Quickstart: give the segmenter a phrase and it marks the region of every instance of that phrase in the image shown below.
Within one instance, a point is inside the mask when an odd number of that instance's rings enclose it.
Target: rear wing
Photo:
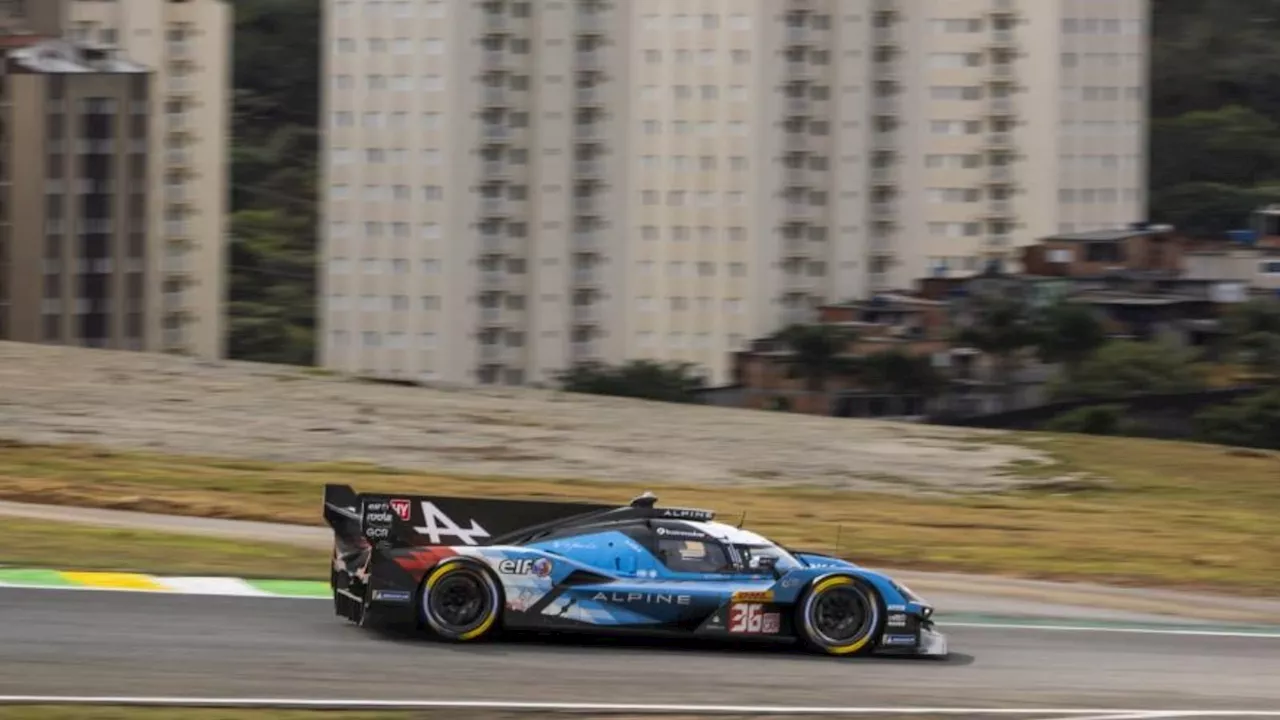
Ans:
[[[345,547],[374,545],[381,547],[451,546],[501,544],[510,538],[582,517],[617,511],[616,506],[602,504],[373,493],[358,493],[348,485],[326,484],[323,514],[326,521],[334,530],[337,542]]]

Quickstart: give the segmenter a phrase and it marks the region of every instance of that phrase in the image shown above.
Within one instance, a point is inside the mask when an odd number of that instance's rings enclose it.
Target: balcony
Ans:
[[[574,359],[589,359],[598,357],[598,347],[594,341],[574,341],[571,346],[571,352]]]
[[[997,29],[992,32],[991,38],[993,46],[1001,47],[1005,47],[1013,45],[1015,41],[1015,34],[1013,30],[1009,29]]]
[[[504,50],[498,49],[496,50],[486,50],[484,53],[484,68],[488,70],[503,70],[508,68],[511,56]]]
[[[169,75],[166,82],[166,88],[168,93],[173,94],[182,94],[192,91],[194,85],[189,76],[183,75]]]
[[[481,214],[485,216],[505,216],[510,213],[510,209],[507,198],[499,196],[494,197],[482,197],[480,202],[481,208]]]
[[[180,131],[186,129],[188,125],[188,122],[184,113],[171,113],[166,115],[166,119],[167,125],[170,131]]]
[[[574,282],[578,285],[599,285],[601,281],[601,274],[596,268],[576,268],[574,271]]]
[[[787,184],[793,186],[808,186],[811,184],[808,170],[802,166],[786,166],[784,169],[784,177]]]
[[[188,225],[185,221],[179,220],[170,220],[165,223],[165,228],[166,236],[170,238],[184,238],[188,237]]]
[[[497,361],[502,357],[503,351],[503,346],[495,342],[490,344],[484,344],[480,345],[480,356],[482,360],[493,362]]]
[[[597,177],[601,175],[602,170],[602,166],[600,162],[595,160],[588,160],[586,161],[577,161],[575,167],[576,174],[583,177]]]
[[[484,254],[506,254],[510,249],[509,245],[510,239],[508,235],[495,233],[493,234],[481,234],[480,239],[481,249]]]
[[[587,50],[578,52],[576,56],[576,62],[579,69],[586,70],[599,70],[603,68],[603,53],[597,50]]]
[[[604,122],[591,122],[589,123],[578,123],[574,125],[574,134],[576,139],[580,141],[598,141],[602,139],[604,134]]]
[[[577,28],[579,33],[594,34],[604,33],[606,27],[606,15],[600,12],[590,11],[592,12],[580,12],[577,17]]]
[[[486,8],[483,14],[483,19],[482,26],[485,32],[492,33],[504,33],[510,30],[510,18],[506,15],[502,13],[500,8],[496,9]]]
[[[988,244],[994,247],[1010,247],[1013,242],[1013,236],[1009,233],[993,233],[988,236]]]
[[[167,53],[170,58],[175,59],[183,59],[192,57],[192,49],[190,43],[183,41],[169,41],[167,45]]]
[[[188,151],[180,149],[171,149],[166,152],[166,161],[169,166],[185,166],[189,164],[190,158]]]
[[[997,148],[1007,148],[1012,146],[1012,138],[1011,133],[1007,132],[994,132],[988,135],[987,142],[988,147]]]
[[[500,160],[487,160],[482,162],[482,173],[485,178],[494,179],[506,177],[509,173],[507,163]]]
[[[813,39],[810,28],[804,25],[788,25],[786,29],[786,38],[789,43],[798,44],[809,44]]]
[[[509,92],[508,88],[499,86],[484,86],[483,93],[484,104],[488,106],[505,106],[510,105]]]
[[[1012,166],[1008,165],[992,165],[988,167],[988,180],[994,183],[1007,183],[1012,181],[1013,177]]]
[[[168,292],[163,294],[163,308],[166,313],[183,313],[186,309],[183,292]]]
[[[787,77],[794,79],[810,79],[815,77],[817,73],[817,69],[813,64],[803,61],[787,61],[786,68]]]
[[[173,274],[187,274],[189,266],[185,254],[173,254],[167,255],[164,259],[164,269],[166,273]]]
[[[990,101],[990,107],[992,114],[999,115],[1009,115],[1015,113],[1014,101],[1012,97],[1004,96],[1006,97],[992,97]]]
[[[801,96],[791,96],[786,99],[786,107],[789,115],[809,115],[812,111],[811,99]]]
[[[809,220],[818,216],[818,207],[807,203],[797,202],[787,202],[785,208],[785,214],[788,219],[793,220]]]
[[[178,204],[185,203],[188,199],[188,194],[185,186],[180,184],[168,184],[165,189],[165,198],[168,202]]]
[[[870,206],[870,210],[872,218],[878,220],[893,220],[897,215],[897,205],[895,201],[891,200],[882,200],[880,201],[873,201]]]
[[[806,152],[810,149],[809,136],[802,131],[789,131],[784,134],[784,149],[790,152]]]
[[[182,329],[164,329],[162,336],[165,351],[178,351],[185,348],[184,335]]]
[[[480,285],[483,290],[492,291],[504,291],[512,286],[512,276],[504,270],[483,270],[480,274]]]
[[[600,249],[601,245],[601,237],[599,231],[580,231],[574,233],[573,240],[573,250],[578,251],[596,251]]]
[[[589,303],[591,304],[573,305],[572,315],[573,321],[580,324],[598,324],[602,322],[602,314],[599,303]]]
[[[598,195],[581,195],[573,198],[574,210],[577,214],[588,215],[596,215],[602,213],[604,204],[602,198]]]
[[[1012,215],[1012,203],[1008,198],[993,199],[990,200],[989,209],[989,215],[996,217],[1007,217]]]
[[[993,77],[1000,80],[1010,80],[1014,79],[1015,73],[1015,65],[1007,62],[998,62],[991,65],[991,72]]]
[[[504,124],[494,123],[484,123],[482,126],[482,133],[484,138],[488,140],[500,141],[508,139],[510,135],[510,128]]]
[[[873,99],[873,110],[878,115],[897,115],[900,110],[900,104],[899,99],[895,96],[878,96]]]
[[[896,182],[897,176],[897,167],[894,165],[887,165],[883,166],[872,166],[870,173],[872,182],[879,184],[891,184]]]
[[[597,105],[603,103],[603,93],[598,86],[593,86],[589,87],[576,87],[576,100],[579,105]]]

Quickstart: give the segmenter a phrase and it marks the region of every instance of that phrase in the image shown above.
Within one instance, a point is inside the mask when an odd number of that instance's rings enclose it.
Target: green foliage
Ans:
[[[634,360],[615,367],[600,363],[582,363],[558,374],[557,379],[568,392],[635,398],[678,403],[701,403],[697,391],[705,388],[705,383],[695,364],[683,362],[658,362],[646,360]]]
[[[858,359],[858,375],[870,389],[904,395],[918,395],[925,398],[938,397],[947,387],[948,381],[934,366],[929,356],[913,356],[896,348],[876,353]]]
[[[1204,410],[1195,416],[1196,431],[1198,439],[1221,444],[1275,450],[1280,450],[1280,390],[1272,390],[1263,394]]]
[[[317,118],[319,111],[319,3],[294,0],[239,0],[235,1],[234,102],[232,122],[231,177],[229,354],[232,358],[292,364],[312,364],[315,359],[316,254],[317,248]]]
[[[1280,4],[1270,0],[1162,0],[1155,5],[1151,65],[1151,188],[1150,217],[1191,233],[1210,234],[1245,226],[1250,211],[1265,203],[1280,201],[1280,124],[1280,46],[1273,41],[1280,26]]]
[[[1156,342],[1112,341],[1103,346],[1081,364],[1072,376],[1060,378],[1050,389],[1050,395],[1056,401],[1107,399],[1143,394],[1193,392],[1206,389],[1207,383],[1202,369],[1195,364],[1196,357],[1190,351]]]
[[[1110,404],[1081,407],[1060,414],[1043,424],[1042,429],[1052,432],[1100,435],[1131,435],[1134,428],[1124,417],[1125,408],[1121,405]]]
[[[1106,330],[1093,312],[1086,306],[1061,302],[1047,308],[1037,320],[1038,352],[1041,360],[1047,363],[1065,363],[1070,374],[1088,357],[1107,342]]]
[[[1280,366],[1280,301],[1270,298],[1252,300],[1232,308],[1224,319],[1230,348],[1256,372],[1273,375]]]
[[[790,367],[791,376],[805,378],[806,388],[810,391],[816,392],[824,390],[828,378],[852,372],[855,364],[841,356],[854,336],[850,333],[830,325],[811,325],[793,324],[776,334],[775,338],[787,345],[793,355]]]

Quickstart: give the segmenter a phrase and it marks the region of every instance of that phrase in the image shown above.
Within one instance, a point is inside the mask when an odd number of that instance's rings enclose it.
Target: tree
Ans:
[[[1111,404],[1077,408],[1060,414],[1045,423],[1041,429],[1051,432],[1102,435],[1128,435],[1136,427],[1124,418],[1124,406]]]
[[[819,392],[825,389],[829,377],[850,373],[854,365],[842,355],[853,337],[851,333],[829,325],[806,325],[796,324],[788,327],[776,334],[775,338],[785,344],[793,354],[790,363],[791,377],[802,377],[805,381],[806,389],[812,392]]]
[[[1040,359],[1047,363],[1063,363],[1067,374],[1072,375],[1083,361],[1108,341],[1105,329],[1094,313],[1086,306],[1064,302],[1060,302],[1046,309],[1038,320],[1038,350]]]
[[[1274,376],[1280,366],[1280,301],[1268,298],[1253,300],[1233,307],[1224,318],[1228,345],[1251,367],[1258,373]]]
[[[1102,347],[1080,365],[1074,375],[1061,379],[1051,387],[1050,393],[1055,401],[1110,399],[1140,394],[1193,392],[1206,389],[1206,379],[1201,369],[1194,364],[1194,354],[1180,348],[1156,342],[1112,341]]]
[[[929,356],[910,355],[899,349],[894,348],[865,356],[858,360],[858,373],[863,382],[870,389],[902,395],[918,395],[926,399],[935,398],[945,390],[948,384],[947,380],[934,366]]]
[[[1027,304],[1014,299],[1000,297],[976,298],[973,320],[957,332],[954,339],[956,344],[973,348],[993,358],[995,362],[997,382],[1001,385],[1004,396],[1004,405],[1009,405],[1009,395],[1022,351],[1035,345],[1041,337]]]
[[[705,380],[694,364],[683,362],[659,362],[647,360],[633,360],[618,366],[611,366],[601,363],[580,363],[558,374],[557,379],[565,391],[580,393],[644,399],[677,403],[700,403],[699,390],[705,388]]]
[[[1207,409],[1197,414],[1195,420],[1197,437],[1205,441],[1228,445],[1276,450],[1280,450],[1280,390],[1272,390],[1265,393],[1228,404]]]

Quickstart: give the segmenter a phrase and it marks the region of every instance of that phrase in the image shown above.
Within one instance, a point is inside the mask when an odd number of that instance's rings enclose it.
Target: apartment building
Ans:
[[[29,34],[10,34],[0,39],[3,68],[0,72],[0,339],[138,350],[148,345],[146,277],[149,183],[146,169],[150,70],[110,50]]]
[[[121,48],[129,57],[153,70],[149,171],[154,186],[149,212],[147,296],[160,298],[155,313],[148,316],[148,336],[157,339],[147,349],[213,358],[225,355],[226,263],[230,133],[232,10],[226,0],[69,0],[63,28],[69,38]]]
[[[730,353],[787,323],[807,320],[821,304],[909,286],[919,277],[975,273],[994,257],[1016,262],[1017,248],[1045,235],[1114,227],[1144,218],[1147,0],[482,0],[335,0],[325,18],[322,364],[375,375],[513,384],[544,381],[576,361],[651,358],[695,362],[717,382],[728,377]]]

